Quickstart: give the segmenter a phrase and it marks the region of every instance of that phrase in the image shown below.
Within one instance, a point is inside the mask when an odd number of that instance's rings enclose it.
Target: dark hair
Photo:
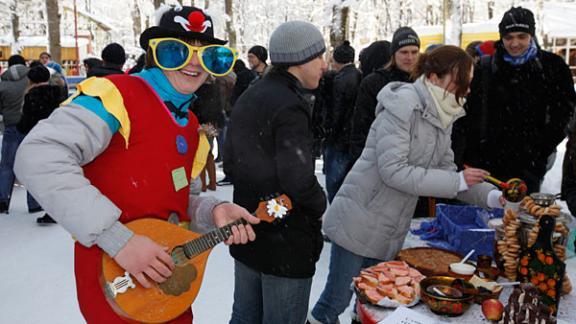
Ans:
[[[33,68],[37,66],[41,66],[39,65],[43,66],[43,65],[39,60],[35,60],[33,61],[29,64],[30,69],[31,68]]]
[[[135,65],[130,69],[128,73],[131,74],[137,73],[141,72],[145,65],[146,59],[146,54],[144,53],[142,53],[138,58]]]
[[[449,74],[455,77],[454,82],[456,86],[455,96],[457,101],[466,97],[471,80],[470,75],[470,71],[474,63],[473,58],[463,50],[458,47],[450,45],[444,45],[428,53],[421,53],[417,63],[412,73],[412,79],[415,80],[424,74],[427,78],[434,72],[440,79]]]
[[[367,47],[361,51],[359,55],[360,67],[364,77],[378,69],[382,68],[389,62],[391,57],[390,48],[390,41],[375,41]]]
[[[83,60],[83,63],[90,69],[92,69],[96,67],[101,66],[103,62],[99,59],[97,58],[87,58]]]
[[[26,65],[26,61],[24,57],[20,55],[16,54],[9,57],[8,62],[8,66],[18,65],[16,64]]]
[[[42,52],[41,54],[40,52],[39,58],[44,55],[46,55],[50,58],[52,58],[51,54],[47,52]]]
[[[480,55],[480,54],[477,49],[477,45],[478,46],[484,42],[480,41],[473,41],[466,46],[466,52],[473,58],[479,57]]]

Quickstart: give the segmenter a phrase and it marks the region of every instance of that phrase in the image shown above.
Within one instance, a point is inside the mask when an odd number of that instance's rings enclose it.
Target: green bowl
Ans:
[[[420,282],[421,290],[421,299],[427,304],[431,311],[439,315],[454,316],[459,316],[466,312],[474,302],[477,291],[475,287],[467,281],[447,276],[435,276],[431,277],[428,277]],[[462,292],[462,297],[444,297],[428,291],[428,287],[433,286],[433,285],[446,286],[456,288]],[[457,286],[461,284],[461,288]]]

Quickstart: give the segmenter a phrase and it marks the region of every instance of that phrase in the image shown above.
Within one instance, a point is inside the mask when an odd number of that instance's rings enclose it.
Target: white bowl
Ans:
[[[476,268],[475,266],[469,264],[463,263],[453,263],[451,264],[450,265],[450,270],[455,273],[463,275],[471,275],[475,272]]]

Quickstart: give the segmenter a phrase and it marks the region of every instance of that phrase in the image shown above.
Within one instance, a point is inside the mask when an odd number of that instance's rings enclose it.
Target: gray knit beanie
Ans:
[[[269,52],[272,65],[289,66],[300,65],[308,62],[323,54],[326,49],[324,39],[320,31],[313,25],[307,22],[301,21],[290,21],[282,24],[275,29],[271,36],[269,46]]]

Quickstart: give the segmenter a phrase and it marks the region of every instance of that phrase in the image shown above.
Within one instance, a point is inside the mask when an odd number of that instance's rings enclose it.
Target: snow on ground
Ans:
[[[38,227],[34,220],[43,213],[28,214],[25,199],[25,190],[18,186],[15,190],[9,215],[0,214],[0,278],[0,324],[15,323],[52,323],[63,324],[84,322],[77,305],[73,272],[73,242],[70,236],[59,226]],[[195,318],[194,323],[202,324],[227,323],[230,317],[232,307],[234,282],[233,259],[229,256],[227,247],[221,244],[214,249],[208,261],[206,273],[200,292],[193,306]],[[316,302],[325,284],[329,262],[329,252],[330,244],[325,244],[314,278],[310,300],[310,308]],[[561,163],[566,143],[561,143],[555,165],[546,177],[542,192],[560,192]],[[208,192],[220,198],[230,200],[232,196],[232,186],[218,187],[217,192]],[[324,177],[321,173],[321,161],[317,165],[317,175],[321,184],[324,185]],[[340,317],[341,323],[350,323],[349,309]],[[222,173],[218,169],[218,178],[222,178]]]
[[[44,213],[28,214],[25,191],[22,187],[15,187],[9,215],[0,214],[0,297],[0,324],[19,323],[25,324],[46,323],[68,324],[84,322],[77,305],[73,269],[73,242],[70,235],[59,226],[38,227],[34,220]],[[193,306],[194,323],[203,324],[225,323],[229,321],[232,308],[234,280],[233,261],[225,245],[221,244],[212,250],[208,262],[205,277],[199,294]],[[311,307],[317,301],[326,281],[329,258],[330,245],[326,244],[317,265],[318,269],[314,278],[310,301]],[[220,198],[228,200],[232,200],[232,186],[217,187],[217,192],[208,192]],[[350,323],[348,311],[340,317],[343,323]],[[324,176],[318,171],[319,182],[324,185]],[[218,179],[224,175],[218,169]],[[320,164],[317,170],[322,170]]]

